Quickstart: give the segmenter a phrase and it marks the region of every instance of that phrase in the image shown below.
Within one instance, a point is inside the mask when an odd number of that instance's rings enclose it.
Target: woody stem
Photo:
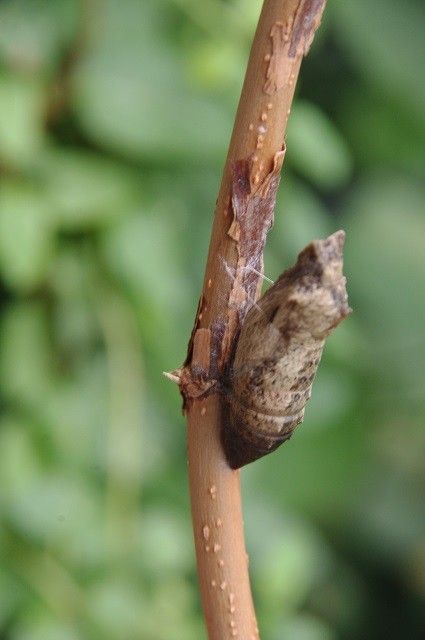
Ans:
[[[184,396],[188,430],[189,477],[194,534],[200,587],[209,640],[236,638],[251,640],[259,637],[250,587],[243,529],[239,473],[228,466],[221,443],[222,413],[218,391],[220,378],[228,363],[244,314],[258,293],[261,282],[262,255],[266,234],[271,222],[280,167],[282,163],[285,131],[302,57],[307,52],[323,11],[325,0],[265,0],[253,43],[217,202],[201,299],[189,347],[188,357],[180,379],[180,387]],[[249,280],[244,276],[248,264],[257,265],[256,272],[251,270]],[[235,194],[239,189],[241,206],[237,209]],[[240,166],[240,176],[234,169]]]

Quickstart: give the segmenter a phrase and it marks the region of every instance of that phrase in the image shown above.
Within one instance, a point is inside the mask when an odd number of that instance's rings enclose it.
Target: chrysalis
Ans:
[[[282,274],[276,282],[250,310],[242,326],[230,374],[225,406],[226,415],[223,441],[229,464],[233,468],[238,468],[271,452],[291,436],[297,425],[302,422],[306,403],[310,397],[312,384],[319,364],[326,336],[351,312],[347,302],[346,281],[342,273],[342,253],[345,235],[342,230],[323,240],[314,241],[299,254],[296,264]]]

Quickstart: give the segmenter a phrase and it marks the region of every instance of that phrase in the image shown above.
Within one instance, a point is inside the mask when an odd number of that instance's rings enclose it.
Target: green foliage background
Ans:
[[[0,640],[197,640],[205,638],[197,589],[186,479],[185,431],[177,391],[160,373],[182,363],[200,289],[215,197],[260,2],[256,0],[3,0],[0,5],[0,258],[1,293],[0,552]],[[245,517],[253,585],[264,640],[412,639],[424,637],[425,549],[424,488],[425,346],[424,85],[422,81],[424,6],[420,0],[330,0],[322,26],[303,68],[288,134],[288,149],[274,226],[267,249],[266,274],[274,279],[307,242],[342,227],[347,230],[346,270],[353,314],[329,341],[304,425],[288,445],[243,472]]]

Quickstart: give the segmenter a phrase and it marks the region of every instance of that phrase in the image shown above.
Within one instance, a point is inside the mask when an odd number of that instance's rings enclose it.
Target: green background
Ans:
[[[215,198],[260,2],[256,0],[4,0],[0,4],[0,250],[1,301],[0,544],[0,640],[198,640],[205,638],[197,588],[186,478],[185,428],[177,389],[161,375],[182,363],[200,289]],[[424,6],[421,0],[332,0],[302,71],[288,131],[288,148],[274,225],[266,252],[266,275],[274,279],[309,241],[344,227],[347,233],[345,269],[353,314],[329,339],[304,424],[288,445],[243,471],[244,512],[254,592],[263,640],[340,640],[417,639],[424,637],[425,551],[424,487],[425,419],[425,268],[424,159],[425,155]]]

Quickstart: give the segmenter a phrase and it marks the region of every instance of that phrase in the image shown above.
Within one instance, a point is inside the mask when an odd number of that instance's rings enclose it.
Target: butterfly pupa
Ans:
[[[225,415],[223,435],[223,443],[227,459],[231,468],[239,468],[275,450],[281,443],[290,438],[297,425],[302,422],[306,404],[311,395],[312,384],[320,361],[326,337],[351,311],[347,301],[346,280],[342,273],[343,263],[342,253],[345,237],[344,231],[339,231],[323,240],[315,240],[299,254],[296,264],[281,275],[278,279],[248,312],[242,326],[229,376],[224,405]]]

